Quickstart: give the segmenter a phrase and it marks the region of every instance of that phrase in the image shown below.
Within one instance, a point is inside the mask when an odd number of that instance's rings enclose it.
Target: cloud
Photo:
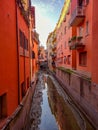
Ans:
[[[36,20],[35,18],[36,24],[36,29],[39,34],[40,40],[42,45],[43,44],[45,46],[47,38],[49,33],[53,31],[56,25],[58,18],[59,20],[60,10],[64,0],[32,0],[32,5],[35,6],[35,12]]]
[[[42,12],[41,14],[41,10],[40,12],[38,7],[38,11],[36,8],[36,29],[39,34],[40,34],[40,38],[41,44],[45,45],[44,46],[46,45],[46,41],[49,33],[52,31],[53,31],[53,30],[55,26],[55,22],[47,16],[45,14],[44,16]]]
[[[62,4],[61,0],[58,0],[58,2],[61,6]]]

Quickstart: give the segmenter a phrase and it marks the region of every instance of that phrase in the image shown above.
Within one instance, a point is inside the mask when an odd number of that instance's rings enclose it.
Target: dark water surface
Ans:
[[[59,85],[55,79],[51,76],[45,75],[47,74],[41,74],[40,72],[39,77],[39,79],[36,88],[32,103],[30,114],[30,129],[28,130],[94,130],[94,129],[91,125],[79,111],[74,105],[71,101],[71,100],[68,96]]]

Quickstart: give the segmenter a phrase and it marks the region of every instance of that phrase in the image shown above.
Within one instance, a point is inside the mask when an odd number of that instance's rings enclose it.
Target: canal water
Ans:
[[[29,130],[94,130],[94,128],[92,126],[82,114],[76,107],[72,101],[69,97],[61,87],[57,81],[50,75],[44,74],[46,73],[39,73],[38,81],[34,95],[32,100],[32,104],[29,116],[30,116],[30,125]]]

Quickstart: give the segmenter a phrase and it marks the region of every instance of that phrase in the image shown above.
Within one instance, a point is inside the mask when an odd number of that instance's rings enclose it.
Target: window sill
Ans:
[[[87,65],[83,65],[79,64],[79,66],[83,67],[87,67]]]

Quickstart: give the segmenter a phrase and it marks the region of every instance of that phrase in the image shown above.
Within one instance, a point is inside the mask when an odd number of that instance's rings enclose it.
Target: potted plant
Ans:
[[[82,36],[78,36],[77,39],[77,40],[81,40],[83,37]]]
[[[76,36],[74,36],[70,39],[73,41],[76,40]]]

